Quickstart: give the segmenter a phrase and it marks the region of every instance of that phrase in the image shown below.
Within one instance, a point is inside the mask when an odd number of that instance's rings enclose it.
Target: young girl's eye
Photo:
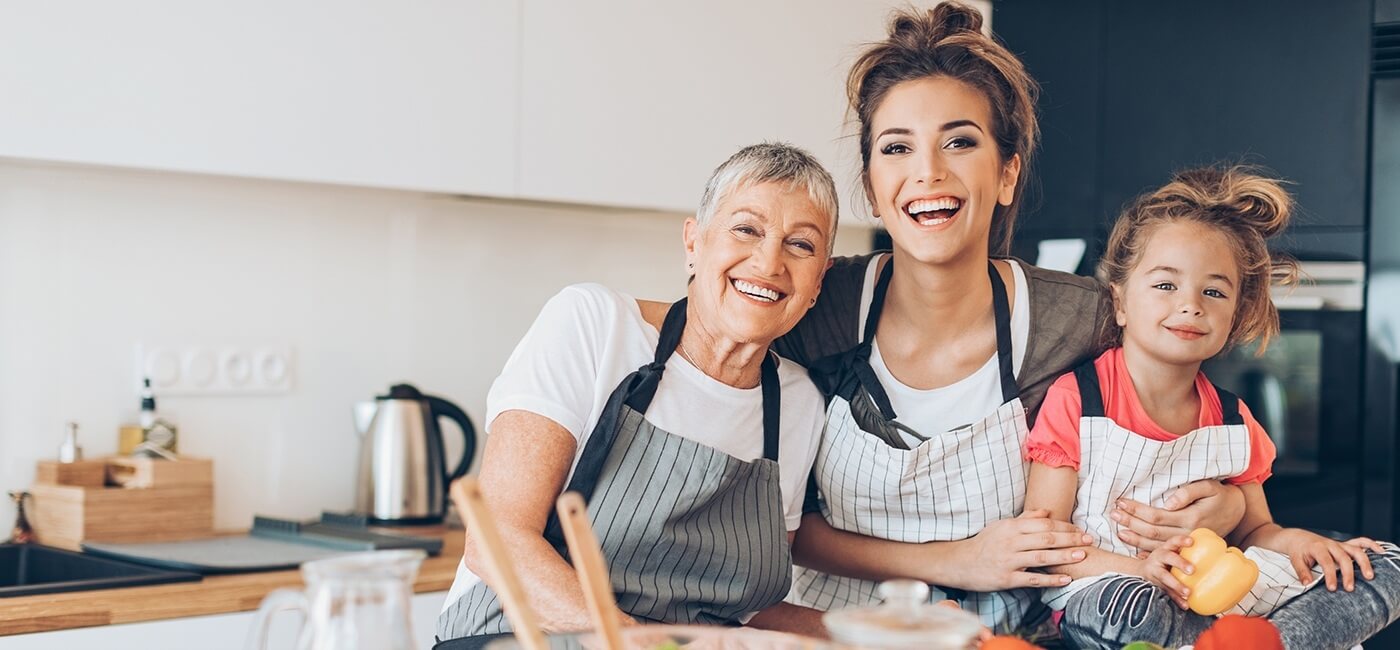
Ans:
[[[880,150],[882,154],[888,155],[909,153],[910,149],[906,144],[897,142],[885,145]]]
[[[1175,284],[1168,282],[1162,282],[1154,285],[1153,284],[1153,288],[1165,291],[1171,291],[1176,289]]]
[[[1224,293],[1217,289],[1212,288],[1204,291],[1204,294],[1210,297],[1223,299],[1227,297]]]

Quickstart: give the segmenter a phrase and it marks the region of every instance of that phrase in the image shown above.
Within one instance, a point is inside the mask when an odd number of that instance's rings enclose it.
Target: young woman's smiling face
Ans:
[[[872,148],[866,179],[873,209],[897,246],[922,263],[944,264],[968,255],[987,256],[994,207],[1011,204],[1020,172],[1019,156],[1003,161],[995,143],[990,105],[986,97],[968,84],[948,77],[930,77],[900,83],[890,90],[871,117]]]
[[[1123,285],[1113,287],[1117,322],[1123,329],[1123,343],[1160,362],[1177,365],[1198,364],[1220,352],[1229,339],[1236,315],[1239,273],[1235,255],[1224,235],[1208,227],[1189,222],[1172,222],[1155,227],[1138,260]]]

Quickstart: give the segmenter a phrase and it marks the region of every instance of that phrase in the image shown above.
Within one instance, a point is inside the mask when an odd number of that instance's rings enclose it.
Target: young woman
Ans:
[[[1037,134],[1034,82],[1011,52],[981,32],[981,16],[963,4],[945,3],[930,11],[899,13],[891,20],[888,38],[865,51],[849,74],[848,93],[859,126],[865,190],[870,206],[894,241],[893,252],[838,260],[826,276],[819,302],[793,332],[776,343],[781,353],[807,365],[828,400],[827,425],[813,471],[810,504],[793,549],[798,567],[788,601],[822,610],[873,603],[877,579],[908,576],[939,585],[996,630],[1022,628],[1047,618],[1032,587],[1068,584],[1068,576],[1030,570],[1082,560],[1088,537],[1072,524],[1052,520],[1044,510],[1022,513],[1027,467],[1021,456],[1029,422],[1052,380],[1096,353],[1094,326],[1110,308],[1098,284],[1091,279],[1039,269],[1003,255],[1009,243]],[[1131,504],[1123,539],[1146,549],[1200,525],[1227,532],[1236,525],[1244,507],[1239,489],[1205,481],[1182,490],[1176,511]]]

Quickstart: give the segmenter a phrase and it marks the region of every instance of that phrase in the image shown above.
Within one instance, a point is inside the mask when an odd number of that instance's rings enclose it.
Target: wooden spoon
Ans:
[[[621,626],[616,614],[618,610],[600,545],[591,526],[583,498],[577,492],[566,492],[557,499],[556,506],[570,555],[582,585],[585,601],[592,619],[595,634],[602,639],[606,650],[622,650]]]
[[[536,613],[528,606],[528,601],[495,526],[494,520],[485,506],[476,477],[466,476],[452,484],[451,493],[453,502],[465,517],[470,531],[483,556],[486,566],[494,579],[492,586],[501,600],[505,615],[510,623],[516,638],[526,650],[547,650],[548,645],[539,625]]]

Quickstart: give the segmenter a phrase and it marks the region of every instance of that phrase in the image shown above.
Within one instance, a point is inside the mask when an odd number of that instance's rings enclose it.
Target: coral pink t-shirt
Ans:
[[[1025,456],[1028,460],[1055,467],[1071,467],[1080,471],[1080,442],[1079,427],[1082,410],[1078,384],[1072,371],[1060,377],[1049,388],[1036,422],[1027,439]],[[1151,440],[1168,441],[1180,437],[1161,427],[1149,417],[1137,395],[1120,347],[1105,352],[1094,363],[1097,373],[1106,416],[1122,427]],[[1271,475],[1271,467],[1276,455],[1275,445],[1252,415],[1242,400],[1238,408],[1249,433],[1251,451],[1249,464],[1243,473],[1227,480],[1230,484],[1261,483]],[[1201,405],[1197,428],[1223,425],[1223,412],[1218,395],[1204,374],[1198,372],[1195,382]]]

